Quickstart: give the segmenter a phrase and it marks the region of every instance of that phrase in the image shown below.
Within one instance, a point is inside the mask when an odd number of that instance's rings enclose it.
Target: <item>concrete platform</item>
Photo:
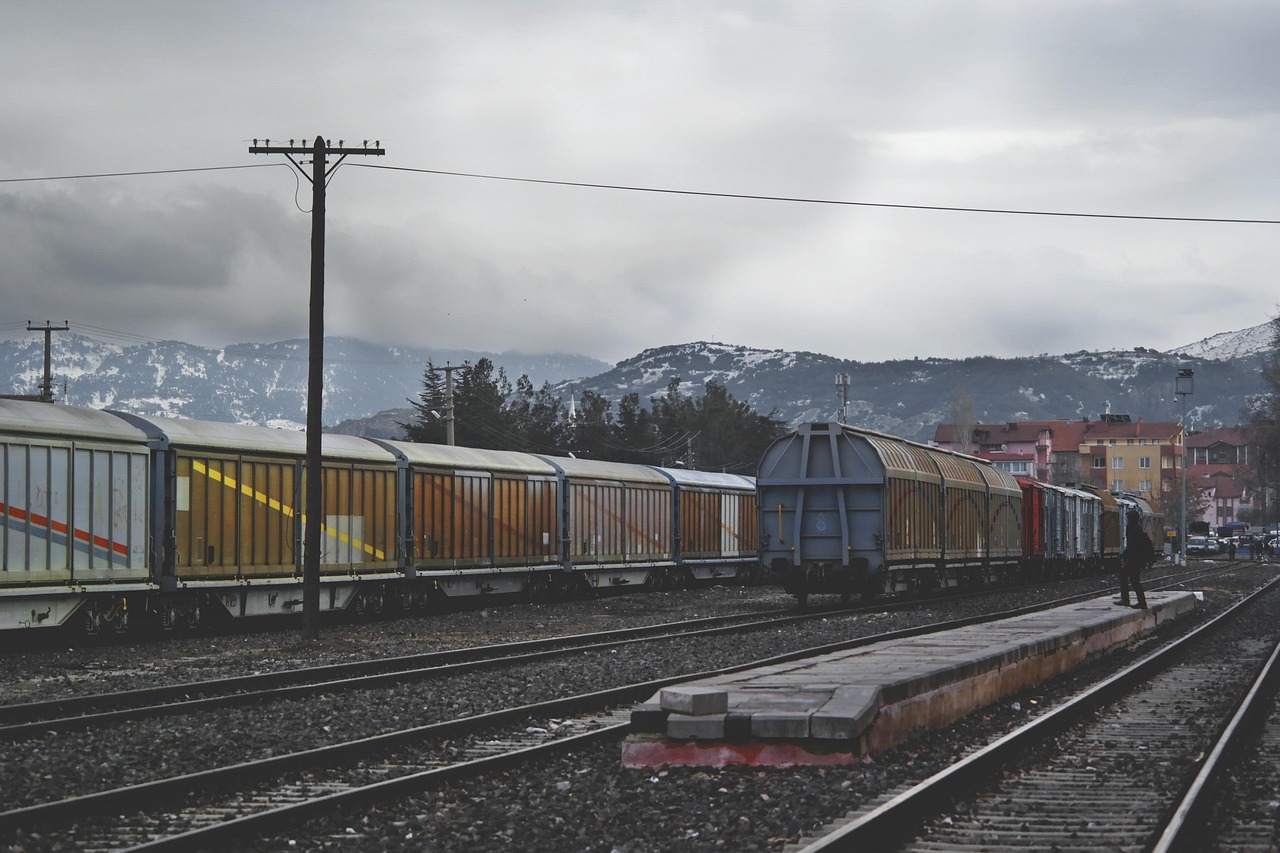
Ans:
[[[687,766],[721,767],[730,764],[769,766],[847,764],[888,751],[919,727],[942,727],[1007,695],[1070,670],[1089,656],[1110,650],[1152,630],[1162,622],[1194,611],[1201,597],[1193,592],[1158,592],[1147,595],[1149,608],[1144,611],[1118,607],[1110,596],[1037,613],[931,635],[888,642],[665,688],[631,713],[634,732],[622,746],[624,767]]]

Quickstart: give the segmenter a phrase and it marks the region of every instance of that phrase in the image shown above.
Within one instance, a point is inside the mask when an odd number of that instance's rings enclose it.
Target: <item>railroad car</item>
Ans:
[[[1126,546],[1126,518],[1130,511],[1138,512],[1142,521],[1142,526],[1158,550],[1163,537],[1162,531],[1163,515],[1155,512],[1148,501],[1137,495],[1126,493],[1113,493],[1093,485],[1082,485],[1081,488],[1097,496],[1101,500],[1100,557],[1105,571],[1119,571],[1121,558]]]
[[[667,584],[696,581],[737,580],[753,580],[754,558],[758,540],[755,478],[723,473],[657,468],[672,484],[675,490],[675,528],[679,532],[675,544],[676,572],[665,575]]]
[[[1017,480],[1023,493],[1023,574],[1028,577],[1063,577],[1094,573],[1102,569],[1100,546],[1102,523],[1102,500],[1097,494],[1072,487],[1055,485],[1019,476]]]
[[[527,586],[549,586],[548,575],[561,567],[559,517],[561,487],[560,476],[553,464],[530,454],[453,446],[377,440],[395,456],[402,471],[398,499],[401,510],[398,535],[407,578],[422,579],[430,584],[405,584],[400,591],[403,607],[423,604],[428,590],[435,589],[450,597],[519,592]]]
[[[163,627],[195,626],[208,615],[236,618],[299,613],[305,526],[305,434],[254,426],[159,418],[34,402],[0,401],[0,631],[78,624],[87,632],[124,631],[137,615],[154,616]],[[731,475],[499,451],[415,444],[332,434],[322,437],[321,609],[359,613],[421,606],[431,599],[522,592],[536,593],[748,577],[758,564],[754,479]]]
[[[810,593],[873,594],[883,591],[923,591],[931,588],[1118,571],[1125,544],[1124,518],[1130,510],[1137,511],[1154,542],[1164,520],[1143,497],[1112,493],[1095,486],[1054,485],[1009,475],[981,459],[845,425],[813,422],[776,441],[766,450],[757,473],[761,566],[803,604]]]
[[[300,432],[234,424],[151,417],[112,413],[146,433],[152,453],[152,559],[160,594],[149,603],[167,628],[179,622],[195,626],[208,606],[217,605],[234,617],[280,615],[301,611],[298,587],[305,537],[305,435]],[[399,577],[396,541],[396,462],[385,449],[364,439],[342,435],[323,436],[321,546],[322,610],[344,610],[354,603],[358,610],[377,595],[356,592],[364,581]]]
[[[883,591],[911,591],[1000,580],[1016,574],[1022,555],[1022,491],[1014,477],[983,460],[843,424],[810,423],[771,444],[762,457],[757,474],[761,564],[804,604],[810,592],[873,595]]]
[[[128,623],[127,596],[152,589],[149,524],[151,499],[150,454],[145,433],[117,417],[95,410],[0,400],[0,544],[0,584],[4,598],[0,624],[5,628],[37,628],[61,625],[92,597],[96,604],[85,615],[90,631],[107,624],[121,631]]]

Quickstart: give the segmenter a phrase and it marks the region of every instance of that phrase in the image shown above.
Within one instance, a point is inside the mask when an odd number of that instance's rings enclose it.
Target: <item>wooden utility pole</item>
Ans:
[[[316,641],[319,637],[320,569],[322,521],[322,433],[324,298],[325,206],[326,179],[348,155],[381,155],[385,153],[377,140],[371,149],[366,140],[360,148],[345,148],[341,139],[336,147],[330,147],[325,139],[318,135],[311,146],[304,145],[305,140],[289,140],[288,146],[272,146],[267,138],[261,146],[255,138],[248,152],[258,154],[282,153],[313,186],[310,301],[308,393],[307,397],[303,579],[303,634],[305,639]],[[308,154],[312,155],[312,174],[308,175],[302,164],[292,156]],[[326,168],[327,154],[339,155],[332,168]]]
[[[69,331],[69,325],[65,320],[61,326],[54,326],[50,321],[46,321],[44,326],[35,326],[32,321],[28,321],[27,331],[44,331],[43,372],[43,379],[40,389],[40,401],[53,403],[51,367],[51,332],[56,331]]]

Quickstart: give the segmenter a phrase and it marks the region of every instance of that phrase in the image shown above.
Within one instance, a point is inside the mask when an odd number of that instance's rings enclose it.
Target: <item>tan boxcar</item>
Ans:
[[[379,440],[399,459],[406,473],[402,506],[408,510],[401,522],[401,534],[410,575],[435,580],[439,590],[450,596],[520,591],[531,582],[546,583],[548,571],[560,569],[559,496],[561,488],[556,468],[531,454],[450,446]]]
[[[170,546],[163,560],[162,576],[180,588],[207,588],[232,616],[254,616],[293,612],[301,603],[296,591],[301,582],[305,528],[305,433],[261,427],[119,414],[148,434],[155,457],[166,527],[171,531]],[[323,469],[320,572],[328,594],[322,596],[322,609],[340,610],[357,600],[355,579],[399,576],[396,543],[396,463],[389,451],[363,438],[325,434],[322,439]]]
[[[656,469],[633,465],[572,458],[541,456],[561,474],[565,545],[563,552],[566,568],[585,577],[591,586],[616,586],[648,582],[652,571],[674,568],[673,518],[674,488],[669,479]]]
[[[678,569],[686,579],[700,581],[734,579],[747,580],[757,565],[758,535],[754,478],[724,473],[656,468],[676,486],[676,524],[678,538],[675,544],[675,557]]]

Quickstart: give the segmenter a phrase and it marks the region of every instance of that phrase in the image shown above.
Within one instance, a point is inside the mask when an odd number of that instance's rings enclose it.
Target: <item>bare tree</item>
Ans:
[[[970,453],[976,427],[973,396],[965,389],[960,388],[953,393],[949,405],[949,412],[954,429],[953,436],[953,448],[966,453]]]

